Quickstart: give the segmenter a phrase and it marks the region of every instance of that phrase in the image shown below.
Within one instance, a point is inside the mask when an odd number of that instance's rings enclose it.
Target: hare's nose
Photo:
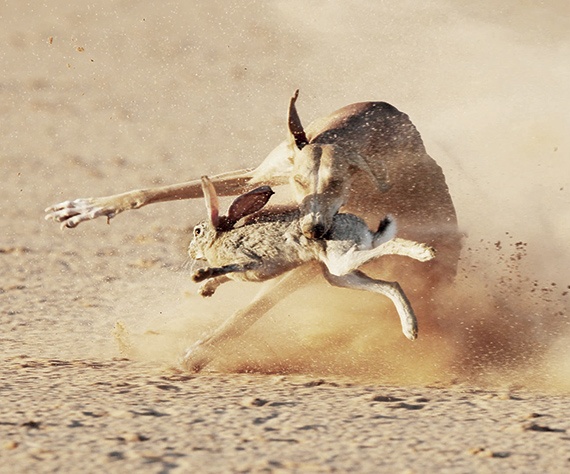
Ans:
[[[316,223],[312,230],[313,238],[320,238],[324,237],[325,232],[325,228],[323,224],[319,223],[317,225]]]
[[[323,217],[320,213],[316,215],[311,213],[307,215],[302,219],[301,224],[301,230],[305,237],[309,238],[318,239],[323,238],[326,233],[328,229],[325,225]]]
[[[325,228],[323,224],[318,223],[304,230],[303,233],[307,238],[318,239],[323,238],[325,234]]]

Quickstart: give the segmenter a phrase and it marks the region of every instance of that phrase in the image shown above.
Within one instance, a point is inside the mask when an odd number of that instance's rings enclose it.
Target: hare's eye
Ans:
[[[194,236],[198,236],[202,233],[202,229],[200,227],[196,227],[194,230]]]

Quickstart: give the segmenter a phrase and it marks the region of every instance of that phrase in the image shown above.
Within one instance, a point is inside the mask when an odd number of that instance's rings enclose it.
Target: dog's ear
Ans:
[[[228,210],[227,221],[227,226],[232,227],[241,219],[262,209],[266,205],[270,198],[274,193],[270,186],[262,186],[242,195],[238,196],[233,202]]]
[[[206,176],[202,176],[201,180],[203,193],[207,212],[209,221],[212,226],[217,229],[219,225],[220,221],[219,212],[219,203],[215,189],[210,179]]]
[[[297,149],[301,150],[305,146],[309,143],[300,119],[298,114],[296,108],[295,104],[299,93],[298,88],[290,100],[288,112],[288,128],[291,142],[293,142]]]

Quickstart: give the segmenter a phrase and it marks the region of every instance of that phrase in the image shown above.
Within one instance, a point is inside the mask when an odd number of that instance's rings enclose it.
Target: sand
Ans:
[[[499,472],[567,472],[570,467],[570,330],[569,325],[570,127],[570,6],[563,0],[534,4],[439,1],[421,3],[325,2],[95,2],[83,5],[59,1],[26,5],[12,0],[0,7],[1,28],[0,133],[0,358],[0,472]],[[300,87],[299,112],[305,123],[352,102],[384,99],[409,114],[423,136],[427,149],[445,171],[466,239],[457,284],[436,307],[409,288],[420,321],[420,338],[412,344],[400,334],[397,320],[385,302],[315,284],[273,309],[202,374],[183,373],[177,364],[185,348],[253,297],[256,284],[229,284],[209,300],[199,298],[184,259],[190,228],[204,213],[201,201],[165,203],[117,216],[109,225],[102,218],[65,231],[43,220],[43,208],[65,199],[102,195],[179,181],[256,164],[284,137],[287,100]],[[122,329],[128,348],[117,343],[117,328]]]

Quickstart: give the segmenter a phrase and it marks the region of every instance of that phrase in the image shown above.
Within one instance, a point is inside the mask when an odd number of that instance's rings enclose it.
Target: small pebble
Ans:
[[[250,407],[258,407],[266,405],[268,402],[268,400],[261,399],[256,397],[246,397],[241,401],[241,405],[243,406]]]

